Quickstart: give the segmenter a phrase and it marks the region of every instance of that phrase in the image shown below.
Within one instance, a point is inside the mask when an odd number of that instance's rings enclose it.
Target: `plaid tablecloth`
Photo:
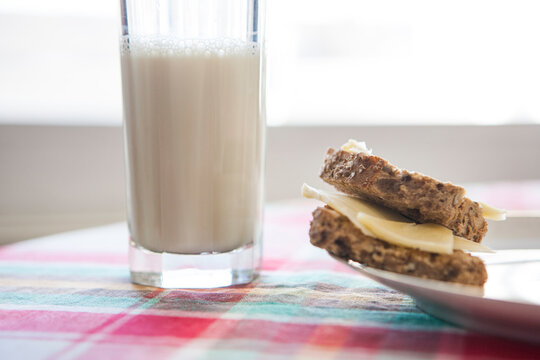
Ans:
[[[307,232],[313,201],[284,206],[274,205],[266,209],[263,270],[259,279],[250,285],[210,290],[164,290],[130,284],[127,266],[127,230],[124,223],[47,237],[0,248],[0,359],[327,359],[356,359],[361,358],[392,359],[457,359],[468,357],[488,359],[510,358],[517,359],[540,359],[540,346],[468,332],[438,320],[418,310],[410,297],[382,286],[357,274],[332,259],[323,251],[309,245]]]

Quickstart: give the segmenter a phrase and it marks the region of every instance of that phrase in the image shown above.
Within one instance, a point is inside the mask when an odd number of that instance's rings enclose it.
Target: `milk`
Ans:
[[[264,127],[260,78],[261,70],[260,50],[257,44],[227,40],[215,41],[179,41],[164,39],[130,39],[128,45],[126,40],[121,54],[123,86],[128,186],[128,214],[130,233],[135,243],[153,251],[187,254],[230,251],[249,243],[261,234],[263,145]]]

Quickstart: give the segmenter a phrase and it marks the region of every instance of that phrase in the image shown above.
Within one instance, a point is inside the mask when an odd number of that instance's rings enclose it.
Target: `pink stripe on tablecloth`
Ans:
[[[35,251],[27,251],[25,248],[24,252],[13,249],[7,248],[0,251],[0,260],[28,262],[50,262],[55,263],[59,262],[66,263],[77,263],[84,262],[89,263],[110,264],[115,265],[128,263],[127,255],[123,253],[116,254],[114,253],[82,252],[57,252]]]
[[[350,331],[348,327],[336,325],[328,325],[324,326],[319,326],[314,330],[309,339],[306,343],[317,345],[323,347],[329,347],[331,348],[342,347],[348,338]]]
[[[331,348],[352,350],[356,348],[365,350],[406,351],[416,353],[426,353],[461,354],[491,358],[505,357],[512,359],[534,358],[540,349],[538,346],[480,335],[467,333],[420,330],[408,330],[377,327],[305,324],[298,324],[252,319],[228,319],[158,316],[141,314],[137,315],[123,314],[111,315],[53,311],[0,311],[0,329],[15,331],[67,332],[83,334],[90,334],[113,322],[119,317],[126,317],[128,320],[110,333],[105,332],[105,337],[98,341],[101,343],[139,344],[147,339],[163,338],[159,346],[167,346],[178,345],[186,340],[195,338],[218,339],[257,340],[277,344],[307,344]],[[211,329],[227,329],[227,332],[217,331]],[[83,336],[77,343],[85,341]]]
[[[214,318],[176,317],[149,315],[141,315],[133,316],[127,315],[132,318],[128,320],[121,326],[114,330],[113,334],[126,335],[133,335],[147,337],[152,337],[169,336],[181,338],[192,338],[196,337],[204,331],[209,326],[217,320]]]
[[[275,270],[284,271],[307,271],[318,270],[331,271],[343,273],[355,273],[355,271],[329,257],[327,259],[307,260],[296,260],[277,258],[266,258],[263,256],[262,270],[267,271],[277,271]]]
[[[118,314],[89,313],[79,312],[56,311],[38,310],[2,310],[0,313],[0,330],[7,331],[24,331],[47,332],[67,332],[83,334],[91,333],[98,327],[119,316]]]
[[[303,213],[288,214],[285,216],[267,216],[265,219],[265,225],[296,226],[304,226],[308,229],[312,217],[311,213],[315,208],[312,209]]]

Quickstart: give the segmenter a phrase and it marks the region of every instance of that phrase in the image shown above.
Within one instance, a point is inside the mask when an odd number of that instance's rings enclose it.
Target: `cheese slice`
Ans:
[[[327,192],[319,190],[304,184],[302,188],[302,193],[304,197],[322,201],[346,217],[366,235],[400,246],[438,253],[451,254],[455,248],[471,251],[477,251],[492,252],[489,248],[460,237],[454,236],[451,230],[441,225],[433,224],[417,224],[395,211],[352,196]]]
[[[454,249],[458,249],[467,251],[472,252],[479,252],[494,253],[495,251],[485,246],[473,241],[457,236],[454,235]]]
[[[369,236],[376,237],[374,233],[365,226],[357,219],[357,214],[363,214],[370,215],[375,218],[393,221],[408,222],[412,223],[412,220],[408,219],[396,212],[384,207],[364,201],[360,199],[346,195],[334,193],[330,193],[325,191],[316,189],[306,184],[303,184],[302,189],[302,195],[307,198],[319,200],[325,203],[346,217],[365,234]]]
[[[482,209],[482,214],[486,220],[487,219],[497,221],[501,221],[506,220],[506,214],[507,214],[506,210],[496,208],[483,203],[479,202],[479,204]]]
[[[433,224],[420,224],[391,221],[378,218],[366,214],[358,213],[357,218],[363,226],[367,228],[373,233],[375,238],[383,240],[396,245],[412,248],[420,249],[426,251],[438,253],[451,254],[453,251],[454,240],[452,231],[439,225]]]

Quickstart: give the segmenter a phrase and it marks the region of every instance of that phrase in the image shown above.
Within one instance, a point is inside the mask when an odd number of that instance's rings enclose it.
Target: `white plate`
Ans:
[[[411,296],[420,309],[436,317],[466,328],[490,334],[540,343],[540,250],[501,250],[494,254],[475,254],[484,260],[488,274],[488,280],[483,289],[482,288],[419,278],[371,268],[350,260],[335,258],[370,278],[382,284]]]

